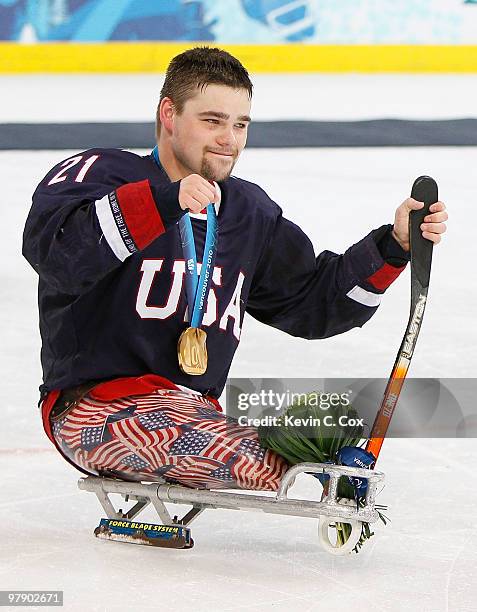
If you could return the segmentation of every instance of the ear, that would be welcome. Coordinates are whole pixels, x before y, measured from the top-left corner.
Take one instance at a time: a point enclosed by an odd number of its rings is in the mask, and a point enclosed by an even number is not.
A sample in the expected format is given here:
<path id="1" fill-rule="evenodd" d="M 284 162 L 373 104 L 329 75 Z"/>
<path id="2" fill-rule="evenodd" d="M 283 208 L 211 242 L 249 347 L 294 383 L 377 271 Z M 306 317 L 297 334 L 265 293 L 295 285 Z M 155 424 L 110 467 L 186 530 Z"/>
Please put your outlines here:
<path id="1" fill-rule="evenodd" d="M 159 118 L 162 126 L 167 132 L 172 132 L 173 128 L 173 123 L 175 112 L 174 106 L 172 101 L 169 97 L 164 97 L 160 104 L 159 111 Z"/>

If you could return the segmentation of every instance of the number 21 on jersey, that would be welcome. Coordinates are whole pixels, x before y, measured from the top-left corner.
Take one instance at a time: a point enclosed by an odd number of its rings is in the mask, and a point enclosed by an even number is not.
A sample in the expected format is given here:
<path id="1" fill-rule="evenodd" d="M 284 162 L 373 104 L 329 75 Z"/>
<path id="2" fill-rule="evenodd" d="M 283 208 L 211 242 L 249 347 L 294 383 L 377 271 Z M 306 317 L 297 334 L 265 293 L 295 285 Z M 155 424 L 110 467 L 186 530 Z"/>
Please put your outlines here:
<path id="1" fill-rule="evenodd" d="M 60 166 L 62 169 L 48 182 L 48 186 L 53 184 L 65 181 L 68 177 L 68 171 L 78 164 L 83 160 L 83 156 L 79 155 L 64 161 Z M 81 183 L 84 179 L 86 174 L 100 155 L 94 155 L 87 158 L 81 166 L 75 178 L 75 182 Z"/>

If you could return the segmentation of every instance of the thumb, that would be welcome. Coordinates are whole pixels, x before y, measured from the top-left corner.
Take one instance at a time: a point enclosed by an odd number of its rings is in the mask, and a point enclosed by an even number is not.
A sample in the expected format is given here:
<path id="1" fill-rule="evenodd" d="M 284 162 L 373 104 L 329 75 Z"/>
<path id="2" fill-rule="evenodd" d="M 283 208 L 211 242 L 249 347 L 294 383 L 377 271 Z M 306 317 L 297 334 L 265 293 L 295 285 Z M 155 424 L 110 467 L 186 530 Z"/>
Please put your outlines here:
<path id="1" fill-rule="evenodd" d="M 406 206 L 408 210 L 418 210 L 423 208 L 424 206 L 424 202 L 416 200 L 415 199 L 410 197 L 404 203 Z"/>
<path id="2" fill-rule="evenodd" d="M 209 181 L 210 184 L 214 190 L 214 196 L 212 200 L 212 202 L 216 204 L 220 203 L 221 199 L 221 193 L 220 188 L 216 182 L 214 181 Z"/>

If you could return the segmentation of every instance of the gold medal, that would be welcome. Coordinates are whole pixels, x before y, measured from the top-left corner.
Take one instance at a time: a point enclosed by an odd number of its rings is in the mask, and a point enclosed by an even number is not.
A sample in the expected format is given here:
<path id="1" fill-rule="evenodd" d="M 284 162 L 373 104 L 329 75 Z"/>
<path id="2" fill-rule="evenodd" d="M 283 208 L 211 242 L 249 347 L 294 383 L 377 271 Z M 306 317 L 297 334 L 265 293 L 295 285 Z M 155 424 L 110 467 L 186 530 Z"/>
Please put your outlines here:
<path id="1" fill-rule="evenodd" d="M 189 327 L 183 331 L 178 341 L 178 355 L 179 365 L 182 371 L 190 375 L 201 375 L 205 373 L 207 368 L 207 354 L 206 343 L 207 335 L 205 331 L 199 328 Z"/>

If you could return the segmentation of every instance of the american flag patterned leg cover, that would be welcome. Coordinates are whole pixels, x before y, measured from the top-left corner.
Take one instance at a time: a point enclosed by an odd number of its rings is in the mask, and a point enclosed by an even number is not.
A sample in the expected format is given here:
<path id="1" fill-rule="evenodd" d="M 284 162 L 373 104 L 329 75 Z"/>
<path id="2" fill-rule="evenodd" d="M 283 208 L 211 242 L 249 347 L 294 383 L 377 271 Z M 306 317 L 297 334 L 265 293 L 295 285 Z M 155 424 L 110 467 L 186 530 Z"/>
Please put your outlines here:
<path id="1" fill-rule="evenodd" d="M 234 488 L 276 491 L 289 465 L 281 456 L 260 446 L 256 429 L 238 425 L 237 421 L 220 413 L 211 402 L 199 395 L 180 390 L 166 390 L 160 389 L 146 395 L 136 395 L 107 402 L 94 399 L 87 395 L 57 421 L 52 421 L 52 431 L 61 451 L 75 464 L 93 475 L 110 476 L 132 481 L 154 481 L 162 478 L 170 482 L 196 488 Z"/>

